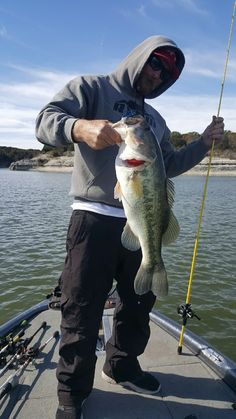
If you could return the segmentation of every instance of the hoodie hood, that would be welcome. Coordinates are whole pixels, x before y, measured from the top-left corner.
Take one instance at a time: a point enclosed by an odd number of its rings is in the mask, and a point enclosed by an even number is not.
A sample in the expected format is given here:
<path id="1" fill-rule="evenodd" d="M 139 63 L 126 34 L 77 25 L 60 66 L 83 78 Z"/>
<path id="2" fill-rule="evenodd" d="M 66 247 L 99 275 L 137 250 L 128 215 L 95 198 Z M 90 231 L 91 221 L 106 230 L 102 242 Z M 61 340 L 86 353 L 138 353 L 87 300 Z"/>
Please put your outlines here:
<path id="1" fill-rule="evenodd" d="M 136 82 L 143 68 L 151 54 L 156 50 L 164 47 L 169 49 L 173 49 L 176 55 L 176 64 L 179 70 L 180 75 L 182 71 L 185 63 L 184 53 L 176 46 L 175 42 L 166 37 L 159 35 L 155 36 L 152 36 L 146 39 L 130 52 L 128 56 L 123 60 L 117 68 L 112 74 L 112 75 L 116 80 L 121 87 L 126 90 L 133 93 L 135 89 Z M 172 85 L 174 84 L 176 80 L 169 80 L 166 82 L 164 82 L 158 87 L 149 95 L 145 98 L 151 99 L 156 97 L 160 95 L 165 91 Z"/>

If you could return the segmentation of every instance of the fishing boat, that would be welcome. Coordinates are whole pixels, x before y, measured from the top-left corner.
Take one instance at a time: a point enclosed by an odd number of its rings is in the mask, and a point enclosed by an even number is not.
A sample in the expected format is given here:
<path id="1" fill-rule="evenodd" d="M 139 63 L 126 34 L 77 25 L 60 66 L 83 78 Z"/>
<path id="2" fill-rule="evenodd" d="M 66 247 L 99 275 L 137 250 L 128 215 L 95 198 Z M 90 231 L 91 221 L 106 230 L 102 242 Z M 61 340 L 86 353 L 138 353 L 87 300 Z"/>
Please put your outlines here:
<path id="1" fill-rule="evenodd" d="M 162 391 L 157 395 L 148 395 L 138 394 L 116 384 L 109 384 L 100 377 L 104 361 L 106 340 L 111 336 L 114 302 L 110 302 L 104 309 L 101 327 L 97 342 L 97 362 L 94 389 L 84 405 L 83 410 L 84 419 L 212 419 L 236 418 L 236 364 L 194 333 L 186 330 L 183 340 L 183 346 L 181 356 L 177 350 L 177 342 L 181 329 L 180 324 L 172 320 L 154 309 L 150 314 L 151 337 L 145 352 L 139 359 L 142 368 L 154 374 L 162 384 Z M 58 359 L 60 311 L 47 299 L 21 313 L 0 327 L 1 348 L 0 391 L 0 418 L 5 419 L 54 419 L 57 407 L 56 389 L 57 385 L 55 372 Z"/>

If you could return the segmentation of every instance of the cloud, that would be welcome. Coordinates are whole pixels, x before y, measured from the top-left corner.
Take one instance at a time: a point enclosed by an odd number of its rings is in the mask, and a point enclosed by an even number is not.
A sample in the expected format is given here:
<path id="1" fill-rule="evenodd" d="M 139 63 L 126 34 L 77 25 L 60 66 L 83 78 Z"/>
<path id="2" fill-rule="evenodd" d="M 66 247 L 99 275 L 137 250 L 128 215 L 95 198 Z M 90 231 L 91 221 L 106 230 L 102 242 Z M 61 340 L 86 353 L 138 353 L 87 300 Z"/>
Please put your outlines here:
<path id="1" fill-rule="evenodd" d="M 0 25 L 0 38 L 1 38 L 6 41 L 5 42 L 14 44 L 21 47 L 32 50 L 35 50 L 35 48 L 30 45 L 23 42 L 21 40 L 14 37 L 9 33 L 4 25 Z"/>
<path id="2" fill-rule="evenodd" d="M 149 102 L 165 119 L 169 128 L 173 131 L 177 131 L 184 133 L 194 131 L 202 133 L 206 126 L 210 123 L 212 115 L 216 113 L 216 106 L 218 99 L 217 97 L 199 96 L 181 96 L 163 95 L 163 96 Z M 24 109 L 18 109 L 14 107 L 4 109 L 0 107 L 0 117 L 1 121 L 0 128 L 0 145 L 15 146 L 21 148 L 43 148 L 35 138 L 34 131 L 35 123 L 35 119 L 39 111 L 39 107 L 32 108 L 28 107 Z M 225 129 L 236 132 L 235 105 L 235 97 L 226 97 L 223 102 L 221 115 L 225 117 Z M 46 103 L 44 102 L 42 106 Z"/>
<path id="3" fill-rule="evenodd" d="M 14 71 L 14 81 L 3 83 L 0 84 L 0 146 L 6 145 L 24 148 L 42 148 L 41 144 L 36 140 L 34 132 L 35 126 L 35 120 L 39 111 L 54 95 L 58 91 L 71 79 L 75 77 L 75 73 L 66 73 L 35 68 L 27 68 L 15 65 L 11 65 L 11 70 Z M 219 97 L 214 96 L 181 94 L 165 92 L 167 93 L 150 102 L 161 114 L 165 118 L 170 129 L 182 133 L 192 131 L 197 131 L 201 133 L 209 123 L 213 114 L 215 115 Z M 214 68 L 216 57 L 212 54 L 207 60 L 207 54 L 201 53 L 202 61 L 200 66 L 198 62 L 200 55 L 196 51 L 194 55 L 188 54 L 188 60 L 187 73 L 201 74 L 201 76 L 209 79 L 215 77 Z M 236 120 L 235 116 L 236 100 L 233 94 L 223 97 L 221 114 L 225 117 L 225 128 L 232 131 L 236 132 Z M 234 61 L 231 65 L 231 78 L 235 80 L 234 71 L 236 64 Z M 189 78 L 188 74 L 184 77 Z M 11 73 L 11 81 L 13 77 Z"/>
<path id="4" fill-rule="evenodd" d="M 14 69 L 34 78 L 37 78 L 42 79 L 48 81 L 52 81 L 55 83 L 63 83 L 63 85 L 71 78 L 75 77 L 77 74 L 61 72 L 57 71 L 51 71 L 43 69 L 25 67 L 18 65 L 9 64 L 8 67 Z"/>
<path id="5" fill-rule="evenodd" d="M 202 133 L 206 127 L 211 121 L 212 116 L 216 115 L 219 98 L 218 96 L 199 95 L 184 96 L 167 94 L 148 102 L 166 119 L 167 124 L 171 131 L 178 131 L 181 133 L 185 133 L 195 131 L 199 133 Z M 224 117 L 225 121 L 225 129 L 236 132 L 236 125 L 235 110 L 236 100 L 234 96 L 228 96 L 223 99 L 220 115 Z"/>
<path id="6" fill-rule="evenodd" d="M 206 9 L 199 7 L 196 0 L 152 0 L 153 5 L 160 8 L 166 8 L 170 9 L 175 10 L 178 8 L 178 10 L 183 9 L 189 11 L 190 13 L 199 15 L 206 16 L 209 14 Z"/>
<path id="7" fill-rule="evenodd" d="M 145 5 L 142 4 L 138 9 L 138 13 L 143 17 L 144 17 L 148 16 L 146 14 L 146 9 Z"/>
<path id="8" fill-rule="evenodd" d="M 4 25 L 0 25 L 0 37 L 6 39 L 8 39 L 8 36 L 6 28 Z"/>
<path id="9" fill-rule="evenodd" d="M 43 148 L 36 139 L 34 133 L 35 125 L 35 120 L 39 111 L 54 95 L 57 91 L 63 87 L 66 82 L 75 76 L 75 74 L 62 73 L 58 72 L 27 68 L 11 65 L 10 68 L 15 70 L 15 82 L 0 83 L 0 146 L 5 145 L 23 148 Z M 21 75 L 27 78 L 28 82 L 21 81 Z"/>
<path id="10" fill-rule="evenodd" d="M 205 9 L 198 6 L 197 1 L 193 0 L 177 0 L 177 4 L 178 4 L 187 10 L 189 10 L 191 13 L 203 15 L 208 15 L 208 13 Z"/>
<path id="11" fill-rule="evenodd" d="M 215 79 L 223 79 L 224 68 L 226 59 L 225 55 L 225 51 L 221 50 L 216 52 L 212 51 L 212 52 L 202 50 L 201 52 L 194 49 L 185 49 L 186 67 L 185 71 L 192 74 Z M 227 80 L 236 81 L 236 60 L 229 55 L 229 57 L 226 76 L 227 76 Z"/>
<path id="12" fill-rule="evenodd" d="M 26 106 L 22 102 L 22 106 L 14 105 L 10 103 L 6 103 L 0 102 L 0 146 L 9 146 L 23 148 L 42 148 L 35 138 L 34 131 L 35 121 L 39 108 L 35 107 L 33 103 Z M 20 101 L 20 96 L 16 96 L 16 100 L 18 98 Z"/>

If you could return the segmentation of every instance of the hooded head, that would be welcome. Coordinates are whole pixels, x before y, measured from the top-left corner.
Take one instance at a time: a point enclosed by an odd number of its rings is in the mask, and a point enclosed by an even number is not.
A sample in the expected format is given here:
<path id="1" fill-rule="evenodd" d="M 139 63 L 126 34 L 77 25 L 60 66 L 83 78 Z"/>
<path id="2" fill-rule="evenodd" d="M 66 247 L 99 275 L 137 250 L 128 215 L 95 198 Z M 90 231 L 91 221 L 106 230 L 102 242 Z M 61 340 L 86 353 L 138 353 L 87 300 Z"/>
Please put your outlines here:
<path id="1" fill-rule="evenodd" d="M 177 61 L 176 52 L 170 49 L 161 48 L 159 49 L 158 49 L 152 53 L 148 62 L 151 62 L 151 60 L 156 59 L 157 63 L 157 68 L 159 67 L 158 63 L 159 61 L 167 72 L 168 76 L 173 80 L 177 80 L 180 74 L 180 71 L 176 61 Z"/>
<path id="2" fill-rule="evenodd" d="M 165 91 L 177 80 L 183 69 L 185 62 L 184 54 L 182 52 L 172 40 L 163 36 L 151 36 L 145 40 L 130 52 L 130 53 L 120 64 L 117 69 L 113 74 L 118 82 L 122 87 L 122 88 L 131 92 L 137 91 L 137 82 L 142 71 L 145 65 L 154 53 L 158 57 L 170 71 L 171 76 L 168 80 L 162 81 L 162 83 L 150 93 L 144 97 L 149 98 L 154 98 L 160 95 Z"/>

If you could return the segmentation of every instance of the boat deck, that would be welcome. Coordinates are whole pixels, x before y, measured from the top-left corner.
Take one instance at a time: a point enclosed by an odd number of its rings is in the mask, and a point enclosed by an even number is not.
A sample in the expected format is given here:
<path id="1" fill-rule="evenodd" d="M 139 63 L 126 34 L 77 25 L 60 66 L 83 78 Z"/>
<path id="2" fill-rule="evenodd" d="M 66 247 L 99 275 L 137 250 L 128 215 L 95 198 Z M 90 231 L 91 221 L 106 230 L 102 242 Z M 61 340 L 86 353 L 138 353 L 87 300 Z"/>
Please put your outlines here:
<path id="1" fill-rule="evenodd" d="M 236 418 L 236 412 L 234 408 L 236 400 L 236 394 L 209 368 L 196 356 L 183 346 L 183 355 L 177 355 L 177 341 L 158 326 L 151 322 L 151 338 L 144 354 L 139 358 L 142 368 L 154 374 L 162 384 L 162 390 L 160 394 L 154 396 L 137 394 L 119 386 L 106 383 L 101 377 L 101 372 L 104 360 L 104 352 L 100 352 L 97 363 L 94 390 L 83 407 L 84 419 L 219 419 Z M 5 419 L 54 419 L 57 406 L 56 389 L 57 385 L 55 373 L 58 357 L 58 340 L 52 340 L 37 359 L 35 364 L 30 364 L 22 374 L 19 385 L 0 401 L 0 418 Z M 40 326 L 43 321 L 47 321 L 48 327 L 36 336 L 32 344 L 38 343 L 42 344 L 59 329 L 60 311 L 48 310 L 39 314 L 32 323 L 29 329 L 30 334 Z M 104 318 L 106 337 L 109 337 L 110 327 L 112 320 L 112 310 L 107 310 Z M 0 385 L 4 380 L 6 376 L 0 378 Z M 9 375 L 15 370 L 9 370 Z"/>

